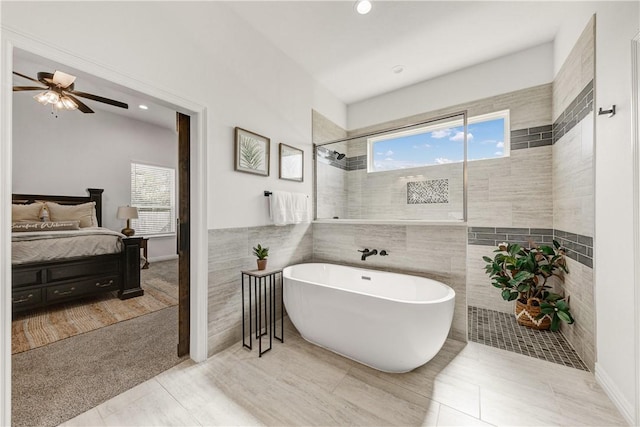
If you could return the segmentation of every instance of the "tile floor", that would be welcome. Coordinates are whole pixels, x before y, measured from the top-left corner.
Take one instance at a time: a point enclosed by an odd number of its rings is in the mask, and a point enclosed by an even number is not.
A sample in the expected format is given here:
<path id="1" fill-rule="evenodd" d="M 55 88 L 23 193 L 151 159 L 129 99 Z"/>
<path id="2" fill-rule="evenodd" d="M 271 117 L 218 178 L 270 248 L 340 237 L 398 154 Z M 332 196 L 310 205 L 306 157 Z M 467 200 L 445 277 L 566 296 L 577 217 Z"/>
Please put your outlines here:
<path id="1" fill-rule="evenodd" d="M 258 358 L 256 350 L 249 352 L 239 343 L 199 364 L 187 361 L 67 422 L 65 426 L 202 425 L 537 425 L 626 425 L 591 373 L 479 344 L 448 340 L 439 354 L 427 364 L 407 374 L 387 374 L 369 368 L 306 342 L 287 321 L 284 344 L 275 343 L 272 351 Z"/>
<path id="2" fill-rule="evenodd" d="M 588 370 L 588 368 L 566 340 L 563 335 L 557 332 L 545 331 L 540 331 L 524 327 L 518 324 L 513 314 L 504 313 L 492 310 L 468 306 L 468 328 L 469 340 L 478 343 L 525 355 L 579 369 Z"/>

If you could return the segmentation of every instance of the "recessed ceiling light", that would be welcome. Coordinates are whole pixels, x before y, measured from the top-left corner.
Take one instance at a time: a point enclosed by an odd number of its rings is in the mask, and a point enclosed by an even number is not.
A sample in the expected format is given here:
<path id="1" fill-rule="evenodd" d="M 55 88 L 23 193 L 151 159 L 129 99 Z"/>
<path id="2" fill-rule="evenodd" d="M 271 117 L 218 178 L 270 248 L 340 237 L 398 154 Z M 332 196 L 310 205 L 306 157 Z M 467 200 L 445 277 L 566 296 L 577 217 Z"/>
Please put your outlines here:
<path id="1" fill-rule="evenodd" d="M 372 8 L 372 4 L 370 0 L 360 0 L 356 2 L 355 7 L 356 10 L 359 14 L 364 15 L 370 12 Z"/>
<path id="2" fill-rule="evenodd" d="M 406 68 L 402 65 L 397 65 L 393 67 L 392 68 L 393 73 L 398 74 L 402 73 L 404 70 Z"/>
<path id="3" fill-rule="evenodd" d="M 148 106 L 141 104 L 139 106 L 140 109 L 144 110 L 148 110 Z"/>

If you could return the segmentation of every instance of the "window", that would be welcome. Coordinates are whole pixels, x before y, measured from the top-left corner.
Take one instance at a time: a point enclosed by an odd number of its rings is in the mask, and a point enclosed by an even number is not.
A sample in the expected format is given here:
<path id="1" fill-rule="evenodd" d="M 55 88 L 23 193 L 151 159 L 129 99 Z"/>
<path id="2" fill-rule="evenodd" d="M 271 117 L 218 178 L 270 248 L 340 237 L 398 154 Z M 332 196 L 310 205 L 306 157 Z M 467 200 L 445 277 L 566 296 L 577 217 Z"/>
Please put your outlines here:
<path id="1" fill-rule="evenodd" d="M 427 126 L 368 139 L 368 154 L 369 161 L 368 172 L 376 172 L 411 168 L 451 163 L 462 162 L 464 158 L 464 136 L 462 119 Z M 471 161 L 504 157 L 509 155 L 509 111 L 505 110 L 484 115 L 468 118 L 467 145 L 467 160 Z"/>
<path id="2" fill-rule="evenodd" d="M 171 168 L 135 163 L 131 163 L 131 206 L 137 207 L 139 219 L 133 220 L 133 227 L 137 234 L 144 236 L 175 233 L 175 170 Z"/>

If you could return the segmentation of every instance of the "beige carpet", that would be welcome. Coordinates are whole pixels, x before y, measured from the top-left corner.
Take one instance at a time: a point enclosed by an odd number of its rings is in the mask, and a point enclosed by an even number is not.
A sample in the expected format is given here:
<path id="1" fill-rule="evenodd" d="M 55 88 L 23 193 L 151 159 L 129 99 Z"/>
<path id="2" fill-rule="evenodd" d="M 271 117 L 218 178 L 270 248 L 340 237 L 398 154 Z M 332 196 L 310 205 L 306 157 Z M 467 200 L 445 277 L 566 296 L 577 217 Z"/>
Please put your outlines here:
<path id="1" fill-rule="evenodd" d="M 178 304 L 178 269 L 177 260 L 151 263 L 149 269 L 141 270 L 141 285 L 145 292 L 144 296 L 123 300 L 117 299 L 116 292 L 104 294 L 96 297 L 27 312 L 15 316 L 12 323 L 12 354 L 18 353 L 37 348 L 67 338 L 102 328 L 106 326 L 147 314 Z"/>
<path id="2" fill-rule="evenodd" d="M 177 357 L 178 327 L 178 307 L 174 306 L 162 310 L 62 340 L 36 349 L 12 355 L 12 423 L 13 427 L 30 426 L 55 426 L 127 390 L 185 360 Z"/>

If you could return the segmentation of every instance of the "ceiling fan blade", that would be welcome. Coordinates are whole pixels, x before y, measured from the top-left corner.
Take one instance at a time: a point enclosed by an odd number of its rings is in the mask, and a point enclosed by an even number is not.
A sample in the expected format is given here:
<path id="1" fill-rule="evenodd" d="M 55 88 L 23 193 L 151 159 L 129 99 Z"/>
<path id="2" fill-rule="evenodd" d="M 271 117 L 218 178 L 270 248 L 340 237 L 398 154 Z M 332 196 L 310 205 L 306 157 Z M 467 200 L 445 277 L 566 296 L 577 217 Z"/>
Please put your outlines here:
<path id="1" fill-rule="evenodd" d="M 78 105 L 78 108 L 81 112 L 86 113 L 94 113 L 94 111 L 85 104 L 80 101 L 80 100 L 73 96 L 68 92 L 65 92 L 64 95 L 70 99 Z"/>
<path id="2" fill-rule="evenodd" d="M 37 78 L 39 82 L 48 86 L 55 86 L 53 82 L 53 75 L 52 73 L 42 72 L 38 72 L 37 74 Z"/>
<path id="3" fill-rule="evenodd" d="M 73 91 L 72 94 L 78 96 L 96 101 L 104 103 L 121 108 L 128 109 L 128 104 L 99 96 L 83 92 Z M 64 93 L 69 93 L 68 91 Z"/>
<path id="4" fill-rule="evenodd" d="M 49 88 L 45 87 L 25 86 L 14 86 L 13 89 L 13 91 L 21 91 L 40 90 L 46 90 Z"/>
<path id="5" fill-rule="evenodd" d="M 67 88 L 73 84 L 77 77 L 60 71 L 56 70 L 53 76 L 53 83 L 58 86 L 62 88 Z"/>
<path id="6" fill-rule="evenodd" d="M 13 75 L 14 74 L 16 75 L 32 81 L 37 83 L 41 83 L 40 81 L 25 75 L 17 72 L 13 71 Z"/>

